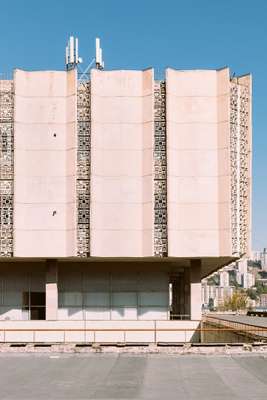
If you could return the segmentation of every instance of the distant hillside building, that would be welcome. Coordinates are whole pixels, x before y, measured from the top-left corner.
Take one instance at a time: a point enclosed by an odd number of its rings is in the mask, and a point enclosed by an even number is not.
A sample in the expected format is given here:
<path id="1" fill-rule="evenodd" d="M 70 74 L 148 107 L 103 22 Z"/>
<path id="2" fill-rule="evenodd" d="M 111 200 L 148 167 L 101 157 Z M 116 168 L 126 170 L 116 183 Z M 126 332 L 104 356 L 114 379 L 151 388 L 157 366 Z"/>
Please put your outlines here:
<path id="1" fill-rule="evenodd" d="M 167 68 L 165 80 L 155 81 L 153 68 L 142 71 L 106 71 L 92 69 L 90 79 L 80 81 L 76 68 L 69 71 L 15 71 L 13 80 L 0 80 L 0 251 L 1 255 L 0 274 L 1 285 L 0 308 L 1 329 L 7 321 L 18 323 L 8 326 L 23 327 L 23 320 L 39 320 L 56 321 L 54 328 L 74 320 L 72 327 L 86 326 L 78 321 L 88 321 L 87 327 L 104 327 L 118 327 L 117 322 L 122 320 L 124 329 L 143 329 L 146 321 L 169 321 L 166 327 L 179 326 L 180 322 L 169 319 L 188 319 L 195 328 L 201 318 L 201 279 L 250 251 L 251 206 L 251 75 L 230 78 L 229 69 L 181 71 Z M 102 333 L 103 340 L 121 339 L 121 334 Z M 140 330 L 139 335 L 131 331 L 127 340 L 145 339 Z M 174 333 L 167 335 L 159 332 L 157 338 L 163 340 L 173 338 Z M 173 289 L 170 297 L 169 286 Z"/>
<path id="2" fill-rule="evenodd" d="M 267 294 L 261 294 L 260 297 L 260 307 L 267 309 Z"/>
<path id="3" fill-rule="evenodd" d="M 220 271 L 219 274 L 219 281 L 220 279 L 219 285 L 222 287 L 228 287 L 229 285 L 229 275 L 228 271 Z"/>
<path id="4" fill-rule="evenodd" d="M 251 259 L 256 262 L 260 262 L 262 270 L 265 271 L 267 271 L 267 248 L 264 248 L 263 251 L 254 251 L 252 254 L 253 258 Z"/>

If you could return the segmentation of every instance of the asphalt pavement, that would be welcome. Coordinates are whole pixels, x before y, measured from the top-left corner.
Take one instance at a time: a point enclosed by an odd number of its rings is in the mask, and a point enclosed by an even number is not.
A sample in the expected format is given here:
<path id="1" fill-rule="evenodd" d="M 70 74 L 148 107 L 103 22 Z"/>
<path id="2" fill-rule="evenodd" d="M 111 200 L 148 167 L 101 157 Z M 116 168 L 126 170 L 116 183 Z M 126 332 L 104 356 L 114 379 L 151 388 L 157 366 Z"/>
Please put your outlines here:
<path id="1" fill-rule="evenodd" d="M 194 399 L 199 400 L 239 399 L 246 400 L 267 400 L 267 355 L 216 355 L 212 356 L 198 355 L 135 354 L 10 354 L 1 353 L 0 358 L 0 400 L 6 400 L 25 399 L 29 400 L 50 399 L 138 399 L 169 400 L 167 399 L 186 400 Z"/>

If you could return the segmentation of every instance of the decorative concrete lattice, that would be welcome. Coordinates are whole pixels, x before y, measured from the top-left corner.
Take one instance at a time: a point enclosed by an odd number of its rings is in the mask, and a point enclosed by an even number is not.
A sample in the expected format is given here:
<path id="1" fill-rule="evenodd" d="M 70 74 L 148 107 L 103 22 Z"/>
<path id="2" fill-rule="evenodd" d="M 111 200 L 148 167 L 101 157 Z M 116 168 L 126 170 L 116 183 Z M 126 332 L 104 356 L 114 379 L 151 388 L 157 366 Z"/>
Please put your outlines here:
<path id="1" fill-rule="evenodd" d="M 250 116 L 249 113 L 250 101 L 249 88 L 232 81 L 230 89 L 231 90 L 230 101 L 230 137 L 231 159 L 231 205 L 232 235 L 232 251 L 234 255 L 240 255 L 246 253 L 248 244 L 249 214 L 249 120 Z"/>
<path id="2" fill-rule="evenodd" d="M 166 144 L 166 85 L 164 81 L 156 81 L 154 88 L 154 255 L 161 257 L 167 256 L 167 167 Z"/>
<path id="3" fill-rule="evenodd" d="M 239 216 L 239 150 L 239 138 L 238 115 L 238 104 L 239 100 L 238 91 L 238 85 L 232 82 L 230 90 L 231 90 L 230 101 L 230 144 L 231 174 L 231 214 L 232 236 L 232 253 L 237 255 L 240 253 Z"/>
<path id="4" fill-rule="evenodd" d="M 78 151 L 77 152 L 77 183 L 76 187 L 77 191 L 77 208 L 78 206 L 77 215 L 77 255 L 81 257 L 85 257 L 89 256 L 90 249 L 89 244 L 90 222 L 90 151 L 91 129 L 91 118 L 90 95 L 90 82 L 81 82 L 78 87 L 77 100 Z"/>
<path id="5" fill-rule="evenodd" d="M 13 129 L 14 101 L 13 82 L 6 80 L 0 80 L 0 256 L 5 257 L 9 257 L 13 255 L 13 174 L 14 169 L 13 164 L 13 158 L 14 140 Z"/>
<path id="6" fill-rule="evenodd" d="M 249 138 L 250 112 L 250 97 L 249 88 L 240 84 L 240 109 L 239 113 L 240 121 L 240 186 L 240 250 L 241 254 L 245 253 L 247 252 L 249 236 L 249 204 L 250 200 L 249 196 L 250 186 L 249 175 L 250 171 L 249 170 L 250 142 Z"/>

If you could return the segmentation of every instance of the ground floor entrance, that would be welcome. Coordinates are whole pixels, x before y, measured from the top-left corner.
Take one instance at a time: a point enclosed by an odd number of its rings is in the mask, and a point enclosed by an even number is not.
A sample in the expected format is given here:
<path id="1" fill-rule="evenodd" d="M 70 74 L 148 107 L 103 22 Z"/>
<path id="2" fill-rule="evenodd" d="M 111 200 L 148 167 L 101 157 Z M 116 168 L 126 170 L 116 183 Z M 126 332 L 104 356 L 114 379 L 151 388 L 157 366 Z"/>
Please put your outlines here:
<path id="1" fill-rule="evenodd" d="M 14 320 L 87 321 L 118 321 L 122 320 L 133 321 L 199 320 L 201 316 L 201 309 L 200 264 L 187 267 L 177 266 L 175 262 L 170 263 L 162 262 L 143 262 L 125 261 L 67 262 L 51 260 L 0 263 L 0 320 L 10 321 Z"/>

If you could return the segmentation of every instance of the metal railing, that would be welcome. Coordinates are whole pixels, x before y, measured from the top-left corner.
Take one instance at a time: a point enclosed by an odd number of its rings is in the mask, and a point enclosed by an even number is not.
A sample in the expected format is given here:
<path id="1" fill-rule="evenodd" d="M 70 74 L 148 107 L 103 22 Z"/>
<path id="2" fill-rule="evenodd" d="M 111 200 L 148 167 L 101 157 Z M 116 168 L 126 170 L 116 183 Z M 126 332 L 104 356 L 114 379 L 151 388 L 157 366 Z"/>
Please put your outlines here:
<path id="1" fill-rule="evenodd" d="M 208 324 L 212 326 L 215 326 L 218 331 L 223 331 L 230 330 L 237 335 L 244 336 L 248 338 L 256 339 L 263 340 L 261 339 L 267 340 L 267 327 L 243 323 L 245 322 L 231 321 L 222 317 L 218 318 L 215 316 L 210 316 L 206 315 L 204 318 L 204 323 Z"/>

